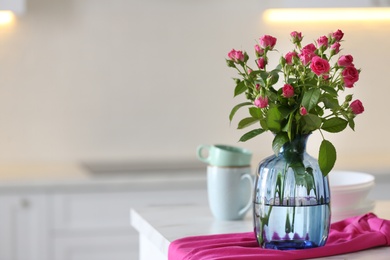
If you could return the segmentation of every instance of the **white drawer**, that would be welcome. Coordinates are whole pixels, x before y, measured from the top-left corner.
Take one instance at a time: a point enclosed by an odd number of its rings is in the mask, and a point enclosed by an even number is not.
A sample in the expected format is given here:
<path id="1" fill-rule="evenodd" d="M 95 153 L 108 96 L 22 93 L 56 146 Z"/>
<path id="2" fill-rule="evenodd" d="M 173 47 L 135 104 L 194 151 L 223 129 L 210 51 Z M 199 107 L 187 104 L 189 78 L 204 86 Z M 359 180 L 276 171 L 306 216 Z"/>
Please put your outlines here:
<path id="1" fill-rule="evenodd" d="M 137 200 L 137 193 L 131 193 L 121 192 L 117 193 L 111 192 L 100 192 L 98 193 L 66 194 L 57 194 L 52 196 L 50 204 L 52 214 L 53 224 L 55 229 L 77 230 L 115 228 L 124 228 L 129 229 L 129 222 L 128 220 L 129 210 Z"/>

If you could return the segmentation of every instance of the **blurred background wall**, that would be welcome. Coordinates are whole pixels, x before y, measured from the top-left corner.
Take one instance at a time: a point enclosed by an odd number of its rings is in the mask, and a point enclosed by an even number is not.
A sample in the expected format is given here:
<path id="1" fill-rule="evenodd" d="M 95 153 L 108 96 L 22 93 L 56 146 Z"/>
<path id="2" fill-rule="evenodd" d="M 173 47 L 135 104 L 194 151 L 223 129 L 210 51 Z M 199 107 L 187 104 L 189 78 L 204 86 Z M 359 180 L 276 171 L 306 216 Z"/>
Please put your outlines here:
<path id="1" fill-rule="evenodd" d="M 356 66 L 362 69 L 361 78 L 352 91 L 355 97 L 363 101 L 366 111 L 356 119 L 356 132 L 348 130 L 338 134 L 326 134 L 327 139 L 334 143 L 338 151 L 337 168 L 360 169 L 386 173 L 390 167 L 390 148 L 388 110 L 390 26 L 388 22 L 339 22 L 270 24 L 263 21 L 262 13 L 266 8 L 282 6 L 286 1 L 230 0 L 39 0 L 27 0 L 26 12 L 11 25 L 0 27 L 0 164 L 47 162 L 118 162 L 151 164 L 163 161 L 174 164 L 180 162 L 196 163 L 195 150 L 198 144 L 224 143 L 245 147 L 253 151 L 255 163 L 271 153 L 272 136 L 269 132 L 246 143 L 237 143 L 238 138 L 246 131 L 236 130 L 239 115 L 230 126 L 228 118 L 231 108 L 242 100 L 233 97 L 235 71 L 225 65 L 226 54 L 233 48 L 246 50 L 253 56 L 253 46 L 261 35 L 269 34 L 278 38 L 277 49 L 281 55 L 292 49 L 288 34 L 295 29 L 305 34 L 304 43 L 310 43 L 319 37 L 341 28 L 345 34 L 341 52 L 354 55 Z M 310 138 L 309 151 L 315 157 L 321 138 L 317 132 Z"/>

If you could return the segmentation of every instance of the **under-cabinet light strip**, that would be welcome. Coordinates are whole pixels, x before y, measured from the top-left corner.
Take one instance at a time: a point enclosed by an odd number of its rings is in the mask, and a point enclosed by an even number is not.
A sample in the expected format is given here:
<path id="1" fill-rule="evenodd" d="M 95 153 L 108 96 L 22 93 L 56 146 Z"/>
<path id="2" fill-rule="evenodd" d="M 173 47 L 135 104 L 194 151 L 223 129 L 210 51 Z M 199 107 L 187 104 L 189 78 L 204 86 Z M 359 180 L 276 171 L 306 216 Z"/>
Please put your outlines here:
<path id="1" fill-rule="evenodd" d="M 297 8 L 275 9 L 268 9 L 263 13 L 263 17 L 266 22 L 294 22 L 317 21 L 390 21 L 390 8 L 384 7 L 382 8 Z"/>

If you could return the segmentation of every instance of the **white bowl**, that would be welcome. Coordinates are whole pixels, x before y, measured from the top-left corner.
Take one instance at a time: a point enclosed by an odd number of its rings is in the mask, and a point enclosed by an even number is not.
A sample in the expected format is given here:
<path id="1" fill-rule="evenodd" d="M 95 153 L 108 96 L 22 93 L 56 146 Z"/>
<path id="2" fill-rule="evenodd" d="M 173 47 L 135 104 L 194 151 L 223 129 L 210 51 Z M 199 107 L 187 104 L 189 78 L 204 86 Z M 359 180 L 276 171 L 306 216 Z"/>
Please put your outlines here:
<path id="1" fill-rule="evenodd" d="M 329 181 L 331 193 L 331 206 L 333 210 L 341 211 L 339 209 L 345 210 L 357 207 L 365 200 L 368 194 L 374 185 L 375 179 L 373 175 L 367 173 L 348 171 L 332 171 L 329 175 Z"/>
<path id="2" fill-rule="evenodd" d="M 366 200 L 362 202 L 357 206 L 351 209 L 344 209 L 346 210 L 338 209 L 332 209 L 332 213 L 331 220 L 332 223 L 352 217 L 365 214 L 372 211 L 375 207 L 375 201 L 371 200 Z"/>

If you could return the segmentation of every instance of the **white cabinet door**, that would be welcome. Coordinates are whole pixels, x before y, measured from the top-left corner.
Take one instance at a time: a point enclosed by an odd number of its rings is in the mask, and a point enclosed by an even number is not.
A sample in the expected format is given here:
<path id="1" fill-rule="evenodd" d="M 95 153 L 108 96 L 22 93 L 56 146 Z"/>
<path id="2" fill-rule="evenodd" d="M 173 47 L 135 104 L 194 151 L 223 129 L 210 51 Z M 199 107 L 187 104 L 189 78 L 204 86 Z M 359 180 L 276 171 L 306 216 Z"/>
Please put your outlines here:
<path id="1" fill-rule="evenodd" d="M 118 235 L 114 236 L 110 235 L 106 236 L 101 235 L 97 236 L 66 236 L 56 237 L 54 240 L 54 257 L 51 259 L 60 260 L 134 260 L 138 258 L 137 249 L 136 247 L 131 245 L 132 243 L 131 238 L 125 235 L 121 236 Z"/>
<path id="2" fill-rule="evenodd" d="M 48 258 L 47 250 L 48 242 L 47 208 L 46 197 L 45 195 L 14 195 L 16 196 L 8 195 L 4 196 L 0 194 L 0 260 L 47 260 Z"/>
<path id="3" fill-rule="evenodd" d="M 128 215 L 129 209 L 137 196 L 130 192 L 85 192 L 83 193 L 61 194 L 53 194 L 50 198 L 50 206 L 52 217 L 53 260 L 124 260 L 137 259 L 138 253 L 137 233 L 129 226 Z"/>
<path id="4" fill-rule="evenodd" d="M 62 194 L 58 193 L 50 196 L 50 203 L 52 214 L 54 231 L 59 234 L 73 232 L 77 233 L 82 232 L 123 232 L 129 233 L 129 225 L 127 215 L 133 201 L 138 197 L 130 192 L 85 192 L 83 193 Z"/>

